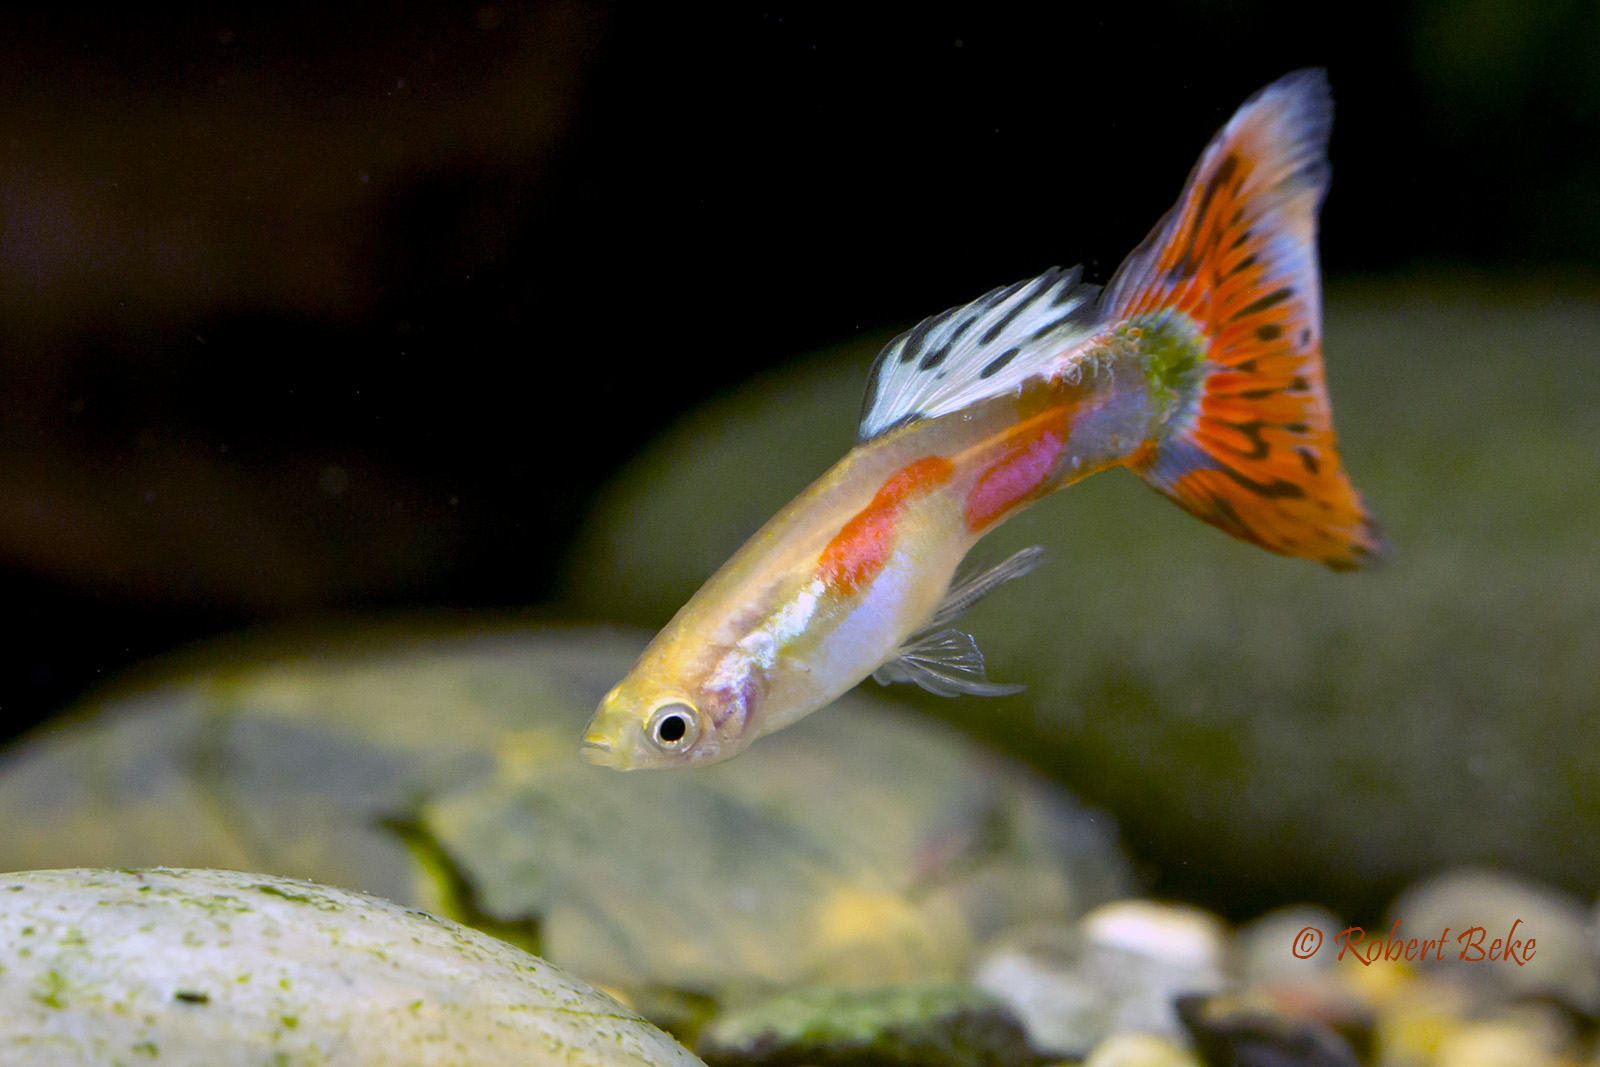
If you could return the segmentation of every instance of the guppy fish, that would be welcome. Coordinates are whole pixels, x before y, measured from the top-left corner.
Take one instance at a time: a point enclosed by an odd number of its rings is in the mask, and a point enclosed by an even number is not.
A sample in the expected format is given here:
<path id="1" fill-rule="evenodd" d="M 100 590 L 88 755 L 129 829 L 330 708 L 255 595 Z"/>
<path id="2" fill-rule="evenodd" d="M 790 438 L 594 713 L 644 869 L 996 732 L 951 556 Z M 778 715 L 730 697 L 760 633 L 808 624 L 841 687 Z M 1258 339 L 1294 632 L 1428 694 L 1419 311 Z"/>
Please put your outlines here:
<path id="1" fill-rule="evenodd" d="M 1330 179 L 1325 152 L 1332 107 L 1323 71 L 1290 74 L 1251 97 L 1207 147 L 1173 208 L 1101 290 L 1059 267 L 928 319 L 886 345 L 871 369 L 856 447 L 744 544 L 653 640 L 629 675 L 604 697 L 581 744 L 588 761 L 623 769 L 712 763 L 830 703 L 871 674 L 882 682 L 911 681 L 939 694 L 999 695 L 1019 689 L 989 682 L 973 638 L 947 625 L 980 596 L 1033 568 L 1040 551 L 1029 548 L 984 574 L 952 581 L 964 556 L 987 532 L 1048 494 L 1104 469 L 1125 466 L 1195 516 L 1261 548 L 1343 569 L 1363 567 L 1384 550 L 1377 529 L 1341 467 L 1322 370 L 1316 219 Z"/>

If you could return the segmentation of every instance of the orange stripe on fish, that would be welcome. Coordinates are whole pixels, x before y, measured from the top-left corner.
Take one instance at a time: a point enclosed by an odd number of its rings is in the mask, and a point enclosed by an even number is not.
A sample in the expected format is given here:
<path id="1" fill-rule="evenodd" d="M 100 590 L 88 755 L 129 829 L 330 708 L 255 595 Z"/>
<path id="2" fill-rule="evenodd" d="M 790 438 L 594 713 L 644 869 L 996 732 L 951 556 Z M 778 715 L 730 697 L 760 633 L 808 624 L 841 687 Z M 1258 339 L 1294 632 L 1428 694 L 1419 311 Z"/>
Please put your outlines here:
<path id="1" fill-rule="evenodd" d="M 1018 425 L 1007 432 L 987 468 L 978 478 L 966 500 L 965 517 L 968 530 L 975 533 L 985 529 L 1018 507 L 1055 488 L 1052 479 L 1068 441 L 1071 405 L 1063 405 L 1048 410 Z"/>
<path id="2" fill-rule="evenodd" d="M 888 479 L 865 508 L 848 521 L 822 552 L 818 566 L 818 575 L 830 591 L 850 596 L 879 573 L 894 551 L 895 530 L 905 504 L 912 498 L 930 491 L 950 479 L 954 472 L 954 464 L 947 458 L 932 456 L 914 462 L 899 470 Z"/>

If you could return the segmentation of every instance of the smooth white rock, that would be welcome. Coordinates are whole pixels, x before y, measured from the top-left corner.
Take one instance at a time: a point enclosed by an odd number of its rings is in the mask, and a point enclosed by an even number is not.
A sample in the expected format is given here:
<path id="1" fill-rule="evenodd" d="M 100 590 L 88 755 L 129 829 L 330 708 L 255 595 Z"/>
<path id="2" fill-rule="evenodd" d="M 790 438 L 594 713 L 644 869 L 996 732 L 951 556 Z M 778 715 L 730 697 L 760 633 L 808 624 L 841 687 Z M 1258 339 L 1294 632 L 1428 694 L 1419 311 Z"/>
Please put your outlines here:
<path id="1" fill-rule="evenodd" d="M 521 950 L 463 926 L 386 900 L 297 880 L 226 871 L 77 869 L 0 875 L 0 1063 L 13 1067 L 176 1065 L 198 1067 L 300 1067 L 346 1065 L 405 1067 L 568 1065 L 572 1067 L 693 1067 L 699 1061 L 665 1034 L 613 999 Z"/>

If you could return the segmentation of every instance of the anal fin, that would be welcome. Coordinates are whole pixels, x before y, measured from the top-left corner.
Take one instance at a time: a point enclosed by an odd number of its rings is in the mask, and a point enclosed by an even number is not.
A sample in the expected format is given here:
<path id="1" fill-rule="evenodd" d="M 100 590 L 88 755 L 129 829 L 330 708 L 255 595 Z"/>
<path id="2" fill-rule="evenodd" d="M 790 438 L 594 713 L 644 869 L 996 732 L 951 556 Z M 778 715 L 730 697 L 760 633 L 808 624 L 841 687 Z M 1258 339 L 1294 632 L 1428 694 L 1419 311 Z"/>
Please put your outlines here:
<path id="1" fill-rule="evenodd" d="M 948 628 L 915 637 L 897 651 L 896 655 L 877 669 L 872 677 L 883 686 L 899 682 L 911 682 L 936 695 L 951 697 L 962 695 L 991 696 L 1011 695 L 1023 691 L 1024 686 L 990 682 L 986 676 L 983 656 L 972 635 Z"/>
<path id="2" fill-rule="evenodd" d="M 872 678 L 884 685 L 909 681 L 936 695 L 951 697 L 960 695 L 1001 696 L 1021 692 L 1025 686 L 990 682 L 986 676 L 984 658 L 972 636 L 947 626 L 995 588 L 1032 571 L 1043 559 L 1043 549 L 1036 545 L 1022 549 L 995 566 L 954 581 L 925 629 L 913 635 L 893 656 L 875 671 Z"/>

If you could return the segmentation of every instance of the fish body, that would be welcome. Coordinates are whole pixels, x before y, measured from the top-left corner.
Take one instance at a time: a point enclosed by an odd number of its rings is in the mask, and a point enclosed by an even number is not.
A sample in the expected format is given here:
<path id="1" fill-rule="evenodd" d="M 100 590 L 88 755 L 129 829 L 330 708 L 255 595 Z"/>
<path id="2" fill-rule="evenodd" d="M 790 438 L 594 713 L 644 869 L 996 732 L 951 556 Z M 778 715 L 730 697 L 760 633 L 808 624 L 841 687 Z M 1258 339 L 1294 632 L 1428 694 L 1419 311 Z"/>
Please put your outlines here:
<path id="1" fill-rule="evenodd" d="M 1340 466 L 1321 369 L 1320 289 L 1315 252 L 1316 217 L 1329 178 L 1324 152 L 1332 105 L 1320 70 L 1292 73 L 1249 100 L 1204 152 L 1176 205 L 1102 291 L 1057 268 L 928 319 L 888 344 L 872 368 L 857 446 L 756 533 L 679 612 L 602 702 L 582 741 L 586 760 L 623 769 L 713 763 L 836 699 L 870 674 L 882 681 L 911 681 L 944 695 L 1015 692 L 989 681 L 972 638 L 946 625 L 979 596 L 1033 568 L 1038 550 L 1027 550 L 985 573 L 958 580 L 955 574 L 973 544 L 1006 519 L 1060 488 L 1107 467 L 1127 466 L 1193 514 L 1261 547 L 1343 568 L 1363 566 L 1382 553 L 1381 539 Z"/>

